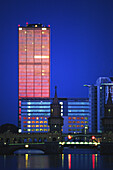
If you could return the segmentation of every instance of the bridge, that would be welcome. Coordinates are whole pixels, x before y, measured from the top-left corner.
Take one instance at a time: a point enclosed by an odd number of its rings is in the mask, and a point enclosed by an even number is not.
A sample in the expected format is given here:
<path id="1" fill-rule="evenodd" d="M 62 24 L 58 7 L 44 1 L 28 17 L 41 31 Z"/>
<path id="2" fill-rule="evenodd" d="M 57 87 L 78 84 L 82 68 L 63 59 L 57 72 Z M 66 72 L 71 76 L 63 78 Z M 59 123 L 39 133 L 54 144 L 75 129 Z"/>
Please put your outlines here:
<path id="1" fill-rule="evenodd" d="M 21 149 L 36 149 L 44 151 L 46 153 L 60 153 L 62 152 L 61 145 L 60 146 L 59 142 L 62 141 L 62 137 L 61 133 L 31 133 L 33 134 L 27 133 L 21 133 L 23 134 L 17 133 L 13 133 L 6 131 L 8 132 L 2 133 L 0 135 L 0 154 L 10 154 L 14 153 L 14 151 Z"/>
<path id="2" fill-rule="evenodd" d="M 0 154 L 13 154 L 14 152 L 15 151 L 21 149 L 36 149 L 41 150 L 45 153 L 62 153 L 64 147 L 66 146 L 73 147 L 73 146 L 80 147 L 82 146 L 87 147 L 92 147 L 100 145 L 101 137 L 101 135 L 99 134 L 86 134 L 88 135 L 82 134 L 71 134 L 53 133 L 31 133 L 33 134 L 27 133 L 21 133 L 23 134 L 17 133 L 16 134 L 6 131 L 8 132 L 2 133 L 0 135 Z M 95 139 L 93 140 L 91 139 L 92 135 L 95 135 Z M 69 140 L 69 136 L 71 136 L 71 137 Z"/>

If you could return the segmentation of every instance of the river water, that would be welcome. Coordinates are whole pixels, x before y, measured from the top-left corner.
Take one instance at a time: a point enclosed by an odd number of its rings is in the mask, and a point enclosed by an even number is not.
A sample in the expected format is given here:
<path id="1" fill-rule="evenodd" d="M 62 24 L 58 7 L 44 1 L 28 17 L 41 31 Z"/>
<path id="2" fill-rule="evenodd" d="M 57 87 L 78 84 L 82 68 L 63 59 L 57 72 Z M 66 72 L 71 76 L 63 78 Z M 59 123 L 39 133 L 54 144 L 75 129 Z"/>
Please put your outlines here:
<path id="1" fill-rule="evenodd" d="M 18 152 L 18 154 L 11 155 L 5 156 L 7 155 L 1 156 L 0 157 L 0 170 L 17 170 L 26 169 L 30 170 L 35 169 L 52 169 L 50 170 L 57 169 L 66 169 L 85 170 L 92 170 L 96 169 L 105 170 L 113 170 L 113 155 L 100 155 L 99 151 L 95 150 L 87 149 L 65 149 L 63 152 L 63 154 L 46 155 L 39 152 L 41 154 L 37 154 L 37 151 L 26 151 L 26 150 Z"/>

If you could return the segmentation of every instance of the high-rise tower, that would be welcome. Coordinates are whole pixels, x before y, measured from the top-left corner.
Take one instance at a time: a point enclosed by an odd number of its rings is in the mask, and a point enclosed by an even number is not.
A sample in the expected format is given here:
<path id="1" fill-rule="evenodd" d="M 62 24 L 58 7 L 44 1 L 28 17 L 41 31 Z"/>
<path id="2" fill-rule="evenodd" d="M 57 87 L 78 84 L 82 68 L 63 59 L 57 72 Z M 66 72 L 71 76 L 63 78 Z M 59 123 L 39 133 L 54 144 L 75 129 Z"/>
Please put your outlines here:
<path id="1" fill-rule="evenodd" d="M 50 26 L 44 26 L 41 24 L 29 24 L 27 22 L 25 27 L 19 25 L 18 28 L 18 88 L 19 108 L 19 129 L 21 125 L 21 99 L 24 98 L 28 99 L 29 98 L 46 98 L 50 97 Z"/>
<path id="2" fill-rule="evenodd" d="M 43 26 L 42 24 L 27 24 L 26 27 L 21 27 L 20 25 L 18 29 L 19 35 L 19 59 L 18 64 L 19 62 L 19 91 L 18 96 L 19 94 L 19 99 L 22 97 L 50 97 L 50 27 Z"/>

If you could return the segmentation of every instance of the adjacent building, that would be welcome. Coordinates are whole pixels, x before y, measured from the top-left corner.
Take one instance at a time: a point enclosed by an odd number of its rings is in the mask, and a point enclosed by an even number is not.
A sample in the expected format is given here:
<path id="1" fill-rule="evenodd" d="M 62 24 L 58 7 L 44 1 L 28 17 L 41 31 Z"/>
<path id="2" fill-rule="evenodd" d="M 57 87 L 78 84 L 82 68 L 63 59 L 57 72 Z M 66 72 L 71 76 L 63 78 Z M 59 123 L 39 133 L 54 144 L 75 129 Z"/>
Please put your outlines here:
<path id="1" fill-rule="evenodd" d="M 111 92 L 112 102 L 113 100 L 113 77 L 99 77 L 96 82 L 96 84 L 92 85 L 87 85 L 89 88 L 89 102 L 90 106 L 91 120 L 92 127 L 91 130 L 92 132 L 96 132 L 101 133 L 103 131 L 102 120 L 102 119 L 104 116 L 105 109 L 104 109 L 108 99 L 109 93 L 109 86 L 110 88 L 110 94 Z"/>

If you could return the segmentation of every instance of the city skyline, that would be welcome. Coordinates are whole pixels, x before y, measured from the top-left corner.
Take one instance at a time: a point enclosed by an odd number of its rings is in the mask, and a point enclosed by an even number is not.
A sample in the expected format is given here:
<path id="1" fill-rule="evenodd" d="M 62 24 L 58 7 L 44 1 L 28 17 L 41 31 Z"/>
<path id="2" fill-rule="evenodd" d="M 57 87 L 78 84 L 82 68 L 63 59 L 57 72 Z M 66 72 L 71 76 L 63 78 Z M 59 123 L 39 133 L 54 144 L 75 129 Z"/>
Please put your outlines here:
<path id="1" fill-rule="evenodd" d="M 18 24 L 25 25 L 26 22 L 31 23 L 43 23 L 50 24 L 51 28 L 51 84 L 50 88 L 51 90 L 51 98 L 54 94 L 54 86 L 57 85 L 58 89 L 58 97 L 88 97 L 88 90 L 82 86 L 87 83 L 90 84 L 94 84 L 98 77 L 103 76 L 112 76 L 112 71 L 113 66 L 112 61 L 112 48 L 113 42 L 112 37 L 113 31 L 112 33 L 113 27 L 112 20 L 113 16 L 112 11 L 113 3 L 112 1 L 106 2 L 99 1 L 98 2 L 80 1 L 83 3 L 72 1 L 73 2 L 63 1 L 51 2 L 53 1 L 38 1 L 31 4 L 29 0 L 27 3 L 23 2 L 23 8 L 20 6 L 21 2 L 13 3 L 12 2 L 2 3 L 1 17 L 2 15 L 3 17 L 1 20 L 2 27 L 1 28 L 1 63 L 1 71 L 0 78 L 2 83 L 1 84 L 1 112 L 2 116 L 1 119 L 0 124 L 8 122 L 12 123 L 17 124 L 18 111 L 17 110 L 18 100 L 17 102 L 18 76 L 18 66 L 17 61 L 18 61 L 17 28 Z M 35 7 L 39 6 L 39 8 Z"/>

